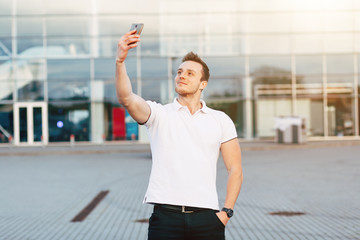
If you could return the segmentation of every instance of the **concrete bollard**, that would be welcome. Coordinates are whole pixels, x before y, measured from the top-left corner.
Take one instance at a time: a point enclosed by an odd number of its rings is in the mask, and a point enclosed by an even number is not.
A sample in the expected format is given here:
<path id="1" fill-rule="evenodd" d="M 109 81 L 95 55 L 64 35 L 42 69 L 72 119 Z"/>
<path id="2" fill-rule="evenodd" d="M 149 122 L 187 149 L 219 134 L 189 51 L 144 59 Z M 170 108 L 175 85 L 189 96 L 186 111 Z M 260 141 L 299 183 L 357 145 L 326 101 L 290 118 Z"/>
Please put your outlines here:
<path id="1" fill-rule="evenodd" d="M 75 138 L 74 134 L 71 134 L 70 137 L 70 144 L 72 148 L 75 144 Z"/>

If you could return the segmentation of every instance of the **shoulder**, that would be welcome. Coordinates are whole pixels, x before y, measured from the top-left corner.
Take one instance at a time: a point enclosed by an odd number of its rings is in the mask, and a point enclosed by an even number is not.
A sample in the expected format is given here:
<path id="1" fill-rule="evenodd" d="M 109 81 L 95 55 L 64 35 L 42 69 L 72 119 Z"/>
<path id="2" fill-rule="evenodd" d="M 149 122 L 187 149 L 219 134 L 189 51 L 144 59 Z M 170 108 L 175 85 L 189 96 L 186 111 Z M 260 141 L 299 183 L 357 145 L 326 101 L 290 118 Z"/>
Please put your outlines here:
<path id="1" fill-rule="evenodd" d="M 217 118 L 221 119 L 222 120 L 231 120 L 231 118 L 225 113 L 223 111 L 217 110 L 207 107 L 208 113 L 212 115 Z"/>

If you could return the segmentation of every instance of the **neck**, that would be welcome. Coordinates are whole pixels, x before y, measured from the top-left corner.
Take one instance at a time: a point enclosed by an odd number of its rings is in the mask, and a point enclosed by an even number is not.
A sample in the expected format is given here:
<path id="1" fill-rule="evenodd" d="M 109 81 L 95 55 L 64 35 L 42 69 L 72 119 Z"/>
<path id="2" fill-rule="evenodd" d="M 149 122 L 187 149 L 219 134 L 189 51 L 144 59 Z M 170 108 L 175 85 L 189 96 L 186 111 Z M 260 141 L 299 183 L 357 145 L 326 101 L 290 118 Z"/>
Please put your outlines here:
<path id="1" fill-rule="evenodd" d="M 200 102 L 200 97 L 192 97 L 182 96 L 180 94 L 177 98 L 178 102 L 183 106 L 187 106 L 191 114 L 193 114 L 200 109 L 201 109 L 202 105 L 201 100 Z"/>

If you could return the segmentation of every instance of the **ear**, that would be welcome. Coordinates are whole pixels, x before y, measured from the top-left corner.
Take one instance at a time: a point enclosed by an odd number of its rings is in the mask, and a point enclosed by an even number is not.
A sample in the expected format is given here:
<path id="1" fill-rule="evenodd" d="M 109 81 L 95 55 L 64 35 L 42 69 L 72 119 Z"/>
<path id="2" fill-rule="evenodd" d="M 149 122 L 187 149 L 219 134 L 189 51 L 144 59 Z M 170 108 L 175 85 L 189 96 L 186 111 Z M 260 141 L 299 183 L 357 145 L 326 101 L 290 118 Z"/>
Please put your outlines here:
<path id="1" fill-rule="evenodd" d="M 200 90 L 206 89 L 204 88 L 207 86 L 208 82 L 206 81 L 201 81 L 200 86 Z"/>

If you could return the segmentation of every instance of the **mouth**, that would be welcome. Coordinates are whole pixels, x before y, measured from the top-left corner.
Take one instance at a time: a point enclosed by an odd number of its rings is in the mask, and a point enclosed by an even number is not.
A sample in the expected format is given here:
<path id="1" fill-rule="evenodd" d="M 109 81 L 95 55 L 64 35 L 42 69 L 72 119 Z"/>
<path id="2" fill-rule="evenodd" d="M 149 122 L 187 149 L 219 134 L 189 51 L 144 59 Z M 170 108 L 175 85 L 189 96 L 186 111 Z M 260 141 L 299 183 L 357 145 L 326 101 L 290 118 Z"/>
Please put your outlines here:
<path id="1" fill-rule="evenodd" d="M 187 85 L 185 82 L 180 82 L 176 83 L 178 84 L 181 85 L 179 84 Z"/>

